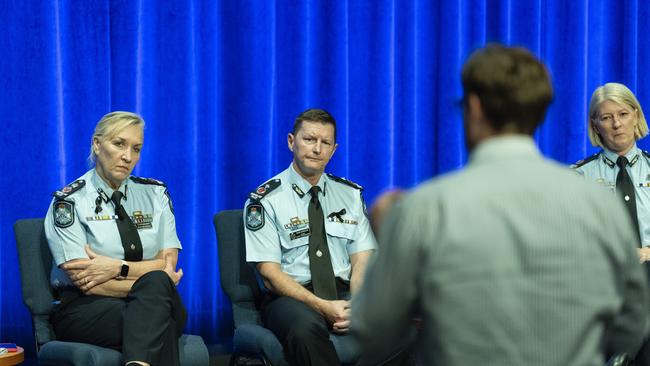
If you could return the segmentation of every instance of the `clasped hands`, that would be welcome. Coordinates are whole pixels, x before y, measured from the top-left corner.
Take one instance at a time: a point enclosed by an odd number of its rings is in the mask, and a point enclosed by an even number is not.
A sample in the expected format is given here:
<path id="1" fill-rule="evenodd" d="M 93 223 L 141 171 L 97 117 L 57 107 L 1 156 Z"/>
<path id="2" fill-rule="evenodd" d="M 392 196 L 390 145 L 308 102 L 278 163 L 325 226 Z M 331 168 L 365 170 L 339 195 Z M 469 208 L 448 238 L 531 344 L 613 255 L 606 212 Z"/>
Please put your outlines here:
<path id="1" fill-rule="evenodd" d="M 67 274 L 73 282 L 75 286 L 85 293 L 88 294 L 91 289 L 106 282 L 114 279 L 120 274 L 121 264 L 121 260 L 97 254 L 91 249 L 89 245 L 85 245 L 85 250 L 89 258 L 87 259 L 80 259 L 67 262 L 60 266 Z M 168 254 L 164 256 L 165 265 L 163 269 L 177 286 L 183 275 L 182 269 L 176 270 L 173 261 L 172 255 Z"/>
<path id="2" fill-rule="evenodd" d="M 332 326 L 332 330 L 336 333 L 342 334 L 348 332 L 350 324 L 351 302 L 347 300 L 331 300 L 333 301 L 324 300 L 324 306 L 321 307 L 321 311 L 328 321 Z"/>

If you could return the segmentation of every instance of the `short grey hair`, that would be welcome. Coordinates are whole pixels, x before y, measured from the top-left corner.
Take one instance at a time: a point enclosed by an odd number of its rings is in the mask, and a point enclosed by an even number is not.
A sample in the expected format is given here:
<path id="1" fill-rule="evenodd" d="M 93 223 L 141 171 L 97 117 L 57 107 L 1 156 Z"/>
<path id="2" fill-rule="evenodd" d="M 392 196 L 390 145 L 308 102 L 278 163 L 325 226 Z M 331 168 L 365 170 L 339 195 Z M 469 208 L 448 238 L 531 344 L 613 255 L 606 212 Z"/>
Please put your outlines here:
<path id="1" fill-rule="evenodd" d="M 634 110 L 638 119 L 635 129 L 635 140 L 639 140 L 648 134 L 648 126 L 641 106 L 637 99 L 630 89 L 623 84 L 610 82 L 598 87 L 593 93 L 590 101 L 588 117 L 588 132 L 589 138 L 593 146 L 604 147 L 601 137 L 596 131 L 594 124 L 597 122 L 598 114 L 598 109 L 601 103 L 605 101 L 611 101 L 622 106 L 628 106 Z"/>

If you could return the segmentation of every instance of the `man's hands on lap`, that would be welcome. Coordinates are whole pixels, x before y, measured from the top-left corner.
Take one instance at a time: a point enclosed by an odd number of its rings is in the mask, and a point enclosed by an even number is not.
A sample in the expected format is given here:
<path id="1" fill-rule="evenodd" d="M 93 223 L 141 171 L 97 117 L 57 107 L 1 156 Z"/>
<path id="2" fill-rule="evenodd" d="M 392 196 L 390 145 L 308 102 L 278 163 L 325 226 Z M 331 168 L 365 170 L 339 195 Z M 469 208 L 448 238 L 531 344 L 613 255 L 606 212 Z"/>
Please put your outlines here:
<path id="1" fill-rule="evenodd" d="M 347 333 L 350 325 L 350 313 L 351 305 L 350 301 L 344 300 L 335 300 L 331 301 L 327 300 L 321 300 L 323 301 L 322 305 L 318 309 L 332 326 L 332 330 L 337 333 Z"/>

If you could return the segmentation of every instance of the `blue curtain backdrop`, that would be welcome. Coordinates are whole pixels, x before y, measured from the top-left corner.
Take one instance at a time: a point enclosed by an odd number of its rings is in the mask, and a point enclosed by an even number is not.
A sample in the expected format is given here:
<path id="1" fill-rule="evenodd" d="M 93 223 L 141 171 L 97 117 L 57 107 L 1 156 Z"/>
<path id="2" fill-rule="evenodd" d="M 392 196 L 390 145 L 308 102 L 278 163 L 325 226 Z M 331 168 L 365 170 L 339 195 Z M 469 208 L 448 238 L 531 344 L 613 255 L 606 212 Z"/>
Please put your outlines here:
<path id="1" fill-rule="evenodd" d="M 176 1 L 133 0 L 21 1 L 0 1 L 0 128 L 0 193 L 0 264 L 0 340 L 14 340 L 32 351 L 30 319 L 20 297 L 19 276 L 12 226 L 16 219 L 45 216 L 51 193 L 84 173 L 92 128 L 102 115 L 115 109 L 139 112 L 147 122 L 143 155 L 135 174 L 165 180 L 174 199 L 178 232 L 184 247 L 180 261 L 186 275 L 179 287 L 190 315 L 186 331 L 202 335 L 209 344 L 224 341 L 232 334 L 230 304 L 220 288 L 216 244 L 211 216 L 220 210 L 242 207 L 247 192 L 288 165 L 291 157 L 286 146 L 286 136 L 296 115 L 309 106 L 329 109 L 338 120 L 339 148 L 328 170 L 364 185 L 369 203 L 388 187 L 410 187 L 431 177 L 461 167 L 466 159 L 458 100 L 461 96 L 459 70 L 471 51 L 492 41 L 526 46 L 548 64 L 555 86 L 555 100 L 536 138 L 544 154 L 567 164 L 594 152 L 585 133 L 587 102 L 594 88 L 607 81 L 623 82 L 636 92 L 642 104 L 650 109 L 649 34 L 650 1 L 559 0 L 321 1 L 214 0 Z"/>

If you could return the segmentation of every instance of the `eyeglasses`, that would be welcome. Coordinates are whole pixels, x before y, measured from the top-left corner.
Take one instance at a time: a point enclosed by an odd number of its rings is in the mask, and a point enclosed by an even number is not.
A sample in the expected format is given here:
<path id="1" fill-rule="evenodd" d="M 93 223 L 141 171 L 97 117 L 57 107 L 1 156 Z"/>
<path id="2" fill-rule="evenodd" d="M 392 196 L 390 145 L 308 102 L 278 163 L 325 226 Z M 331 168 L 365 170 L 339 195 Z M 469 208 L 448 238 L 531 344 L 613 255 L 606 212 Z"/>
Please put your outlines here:
<path id="1" fill-rule="evenodd" d="M 614 123 L 615 119 L 622 123 L 629 121 L 633 116 L 633 112 L 626 110 L 621 111 L 614 114 L 608 113 L 596 117 L 597 121 L 603 124 L 607 124 Z"/>

